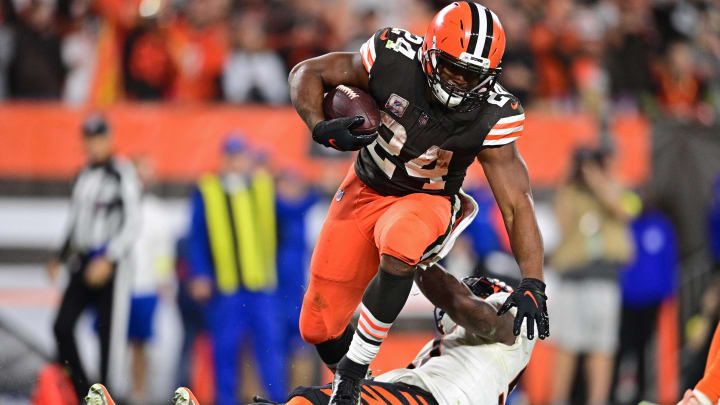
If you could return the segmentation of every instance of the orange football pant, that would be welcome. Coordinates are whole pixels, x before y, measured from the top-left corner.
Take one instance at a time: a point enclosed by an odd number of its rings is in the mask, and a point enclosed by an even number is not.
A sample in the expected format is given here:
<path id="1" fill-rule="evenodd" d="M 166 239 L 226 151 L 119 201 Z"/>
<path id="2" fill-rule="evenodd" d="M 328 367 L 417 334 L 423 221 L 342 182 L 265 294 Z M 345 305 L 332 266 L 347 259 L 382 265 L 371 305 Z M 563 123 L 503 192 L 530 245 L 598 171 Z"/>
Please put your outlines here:
<path id="1" fill-rule="evenodd" d="M 380 195 L 362 182 L 351 167 L 332 202 L 311 259 L 309 287 L 305 294 L 300 317 L 300 332 L 305 341 L 312 344 L 319 344 L 339 337 L 344 331 L 361 300 L 365 289 L 377 272 L 381 255 L 386 254 L 412 265 L 417 264 L 428 247 L 447 232 L 451 218 L 451 205 L 448 197 L 418 193 L 400 197 Z"/>

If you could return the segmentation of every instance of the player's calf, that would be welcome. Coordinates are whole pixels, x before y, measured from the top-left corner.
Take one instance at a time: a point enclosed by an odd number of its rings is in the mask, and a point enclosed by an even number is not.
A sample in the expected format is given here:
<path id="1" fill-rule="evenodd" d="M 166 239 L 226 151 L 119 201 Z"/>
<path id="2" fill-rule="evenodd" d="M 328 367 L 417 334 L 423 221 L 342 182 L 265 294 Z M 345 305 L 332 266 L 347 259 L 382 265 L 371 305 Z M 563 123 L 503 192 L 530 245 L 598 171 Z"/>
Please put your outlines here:
<path id="1" fill-rule="evenodd" d="M 392 325 L 402 309 L 408 297 L 413 281 L 412 266 L 390 256 L 383 255 L 380 268 L 377 274 L 370 283 L 363 296 L 358 324 L 347 354 L 338 364 L 336 377 L 333 383 L 333 394 L 329 404 L 354 404 L 359 402 L 360 388 L 362 379 L 366 377 L 370 363 L 376 356 L 382 343 L 387 336 Z"/>

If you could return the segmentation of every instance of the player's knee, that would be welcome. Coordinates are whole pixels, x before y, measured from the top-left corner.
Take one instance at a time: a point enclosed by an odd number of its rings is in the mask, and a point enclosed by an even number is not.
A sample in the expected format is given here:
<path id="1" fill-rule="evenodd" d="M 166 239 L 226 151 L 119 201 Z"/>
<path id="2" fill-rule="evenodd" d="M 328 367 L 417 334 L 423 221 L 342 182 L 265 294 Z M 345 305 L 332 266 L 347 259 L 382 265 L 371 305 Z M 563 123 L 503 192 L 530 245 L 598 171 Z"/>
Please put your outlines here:
<path id="1" fill-rule="evenodd" d="M 413 264 L 409 264 L 404 261 L 389 254 L 382 254 L 380 260 L 380 268 L 388 273 L 401 276 L 410 274 L 414 271 L 415 267 Z"/>
<path id="2" fill-rule="evenodd" d="M 302 338 L 306 343 L 315 345 L 323 343 L 330 340 L 330 336 L 325 329 L 321 328 L 313 327 L 307 325 L 301 321 L 300 324 L 300 334 Z"/>

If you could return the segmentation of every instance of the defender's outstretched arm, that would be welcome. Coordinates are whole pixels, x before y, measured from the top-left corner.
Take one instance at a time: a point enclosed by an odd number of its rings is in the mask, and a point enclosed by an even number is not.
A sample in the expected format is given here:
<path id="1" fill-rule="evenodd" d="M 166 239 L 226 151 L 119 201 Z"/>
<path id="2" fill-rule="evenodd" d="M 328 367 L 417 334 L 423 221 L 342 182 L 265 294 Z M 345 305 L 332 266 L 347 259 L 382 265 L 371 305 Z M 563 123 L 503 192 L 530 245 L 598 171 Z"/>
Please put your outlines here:
<path id="1" fill-rule="evenodd" d="M 442 309 L 458 324 L 469 332 L 488 339 L 510 345 L 516 341 L 512 331 L 514 317 L 508 312 L 498 317 L 496 308 L 473 294 L 468 287 L 452 275 L 447 272 L 440 265 L 436 264 L 424 270 L 415 271 L 415 280 L 422 292 L 433 304 Z"/>

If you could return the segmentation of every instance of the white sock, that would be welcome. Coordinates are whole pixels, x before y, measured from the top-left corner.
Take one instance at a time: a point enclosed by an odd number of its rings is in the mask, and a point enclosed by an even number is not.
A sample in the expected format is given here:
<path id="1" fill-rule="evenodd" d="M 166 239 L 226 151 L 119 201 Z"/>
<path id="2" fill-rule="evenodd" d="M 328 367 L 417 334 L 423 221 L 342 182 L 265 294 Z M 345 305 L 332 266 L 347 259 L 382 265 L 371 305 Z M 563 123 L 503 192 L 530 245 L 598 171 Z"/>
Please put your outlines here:
<path id="1" fill-rule="evenodd" d="M 377 320 L 365 306 L 361 304 L 360 315 L 357 327 L 346 357 L 356 363 L 368 365 L 376 356 L 382 343 L 387 336 L 392 323 L 387 323 Z"/>

